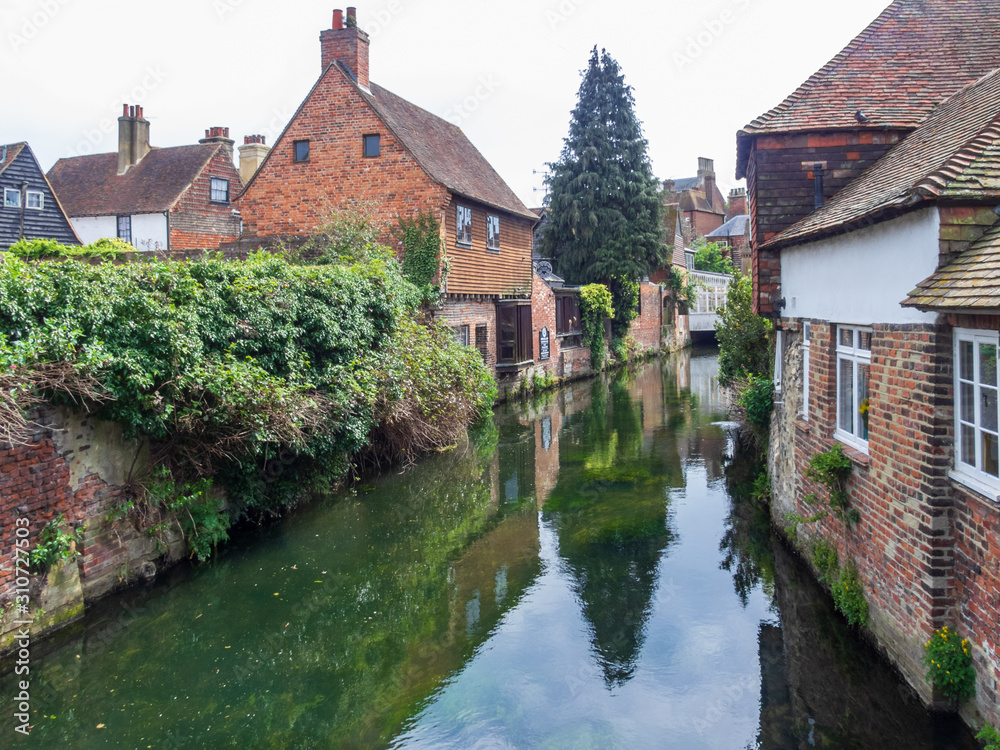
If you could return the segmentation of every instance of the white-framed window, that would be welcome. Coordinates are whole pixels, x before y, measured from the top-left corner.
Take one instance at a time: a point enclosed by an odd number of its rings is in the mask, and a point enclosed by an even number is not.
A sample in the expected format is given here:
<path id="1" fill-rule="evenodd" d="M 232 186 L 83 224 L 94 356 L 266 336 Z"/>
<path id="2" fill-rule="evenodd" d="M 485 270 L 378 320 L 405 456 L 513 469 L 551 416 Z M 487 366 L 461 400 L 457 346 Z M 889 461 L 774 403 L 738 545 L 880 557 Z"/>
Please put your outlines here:
<path id="1" fill-rule="evenodd" d="M 866 452 L 868 448 L 869 384 L 871 352 L 872 329 L 852 326 L 837 326 L 837 428 L 834 436 L 840 440 Z"/>
<path id="2" fill-rule="evenodd" d="M 956 329 L 954 333 L 955 388 L 956 472 L 979 483 L 985 484 L 993 489 L 993 499 L 1000 488 L 1000 457 L 998 453 L 1000 417 L 998 410 L 998 378 L 997 374 L 998 332 L 978 330 Z"/>
<path id="3" fill-rule="evenodd" d="M 783 351 L 783 329 L 777 327 L 775 338 L 775 357 L 773 379 L 775 393 L 781 394 L 783 370 L 783 363 L 782 359 Z"/>
<path id="4" fill-rule="evenodd" d="M 491 250 L 500 250 L 500 221 L 499 216 L 487 215 L 487 248 Z"/>
<path id="5" fill-rule="evenodd" d="M 229 203 L 229 181 L 226 179 L 212 177 L 210 187 L 210 201 L 214 203 Z"/>
<path id="6" fill-rule="evenodd" d="M 42 210 L 44 207 L 44 193 L 37 191 L 27 191 L 26 196 L 26 207 L 29 209 Z"/>
<path id="7" fill-rule="evenodd" d="M 460 325 L 453 329 L 458 343 L 463 346 L 470 346 L 470 325 Z"/>
<path id="8" fill-rule="evenodd" d="M 471 235 L 472 213 L 471 208 L 459 205 L 457 207 L 456 220 L 456 243 L 463 245 L 472 245 Z"/>
<path id="9" fill-rule="evenodd" d="M 4 191 L 4 208 L 19 208 L 21 205 L 21 191 L 17 189 L 5 188 Z"/>
<path id="10" fill-rule="evenodd" d="M 803 342 L 802 346 L 803 360 L 803 383 L 802 390 L 803 398 L 801 414 L 804 420 L 808 421 L 809 417 L 810 365 L 811 323 L 807 321 L 803 323 Z"/>

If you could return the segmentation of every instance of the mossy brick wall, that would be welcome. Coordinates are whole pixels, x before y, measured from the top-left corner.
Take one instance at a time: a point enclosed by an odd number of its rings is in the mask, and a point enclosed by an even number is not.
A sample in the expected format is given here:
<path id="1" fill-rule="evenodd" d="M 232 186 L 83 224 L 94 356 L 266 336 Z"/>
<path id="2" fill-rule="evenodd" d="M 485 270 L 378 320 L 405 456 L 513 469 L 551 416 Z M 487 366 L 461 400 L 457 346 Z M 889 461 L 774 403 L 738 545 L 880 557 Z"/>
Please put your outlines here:
<path id="1" fill-rule="evenodd" d="M 996 683 L 1000 674 L 1000 509 L 948 478 L 953 460 L 952 330 L 949 325 L 874 325 L 870 382 L 869 454 L 844 447 L 853 464 L 848 489 L 851 505 L 861 516 L 852 527 L 834 517 L 799 526 L 796 543 L 808 554 L 808 545 L 821 537 L 836 544 L 841 561 L 854 560 L 863 581 L 871 618 L 869 629 L 884 652 L 928 704 L 934 700 L 922 666 L 923 644 L 934 629 L 947 625 L 957 628 L 973 642 L 978 685 L 976 706 L 993 724 L 1000 723 Z M 802 320 L 785 320 L 783 392 L 775 409 L 769 459 L 775 494 L 771 512 L 777 524 L 784 525 L 788 511 L 807 517 L 820 509 L 802 502 L 810 492 L 826 498 L 826 490 L 804 478 L 811 456 L 832 447 L 836 415 L 836 377 L 835 326 L 819 320 L 811 323 L 809 420 L 802 418 Z"/>
<path id="2" fill-rule="evenodd" d="M 635 338 L 641 351 L 660 351 L 662 331 L 661 325 L 663 292 L 658 284 L 644 282 L 640 284 L 641 306 L 640 314 L 630 325 L 630 332 Z"/>

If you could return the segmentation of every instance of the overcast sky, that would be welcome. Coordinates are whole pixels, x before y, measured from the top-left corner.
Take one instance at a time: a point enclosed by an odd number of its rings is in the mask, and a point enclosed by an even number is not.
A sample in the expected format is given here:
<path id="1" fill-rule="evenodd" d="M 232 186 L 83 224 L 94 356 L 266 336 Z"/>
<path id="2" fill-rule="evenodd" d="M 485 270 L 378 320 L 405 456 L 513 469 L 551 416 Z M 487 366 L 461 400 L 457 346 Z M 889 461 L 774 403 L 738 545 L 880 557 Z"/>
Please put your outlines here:
<path id="1" fill-rule="evenodd" d="M 371 80 L 459 125 L 528 206 L 540 205 L 544 165 L 558 158 L 589 51 L 596 44 L 617 59 L 634 93 L 655 173 L 660 178 L 694 176 L 699 156 L 714 158 L 722 191 L 738 185 L 735 179 L 735 131 L 776 104 L 835 54 L 880 13 L 890 0 L 839 0 L 834 14 L 829 3 L 780 0 L 619 1 L 603 4 L 593 0 L 375 0 L 357 3 L 359 24 L 371 34 Z M 239 146 L 245 134 L 264 133 L 270 146 L 320 74 L 319 32 L 330 27 L 335 4 L 328 0 L 1 0 L 0 5 L 0 61 L 4 74 L 0 144 L 28 140 L 46 171 L 59 157 L 116 150 L 121 103 L 141 104 L 151 124 L 151 145 L 163 147 L 197 142 L 209 126 L 227 126 Z"/>

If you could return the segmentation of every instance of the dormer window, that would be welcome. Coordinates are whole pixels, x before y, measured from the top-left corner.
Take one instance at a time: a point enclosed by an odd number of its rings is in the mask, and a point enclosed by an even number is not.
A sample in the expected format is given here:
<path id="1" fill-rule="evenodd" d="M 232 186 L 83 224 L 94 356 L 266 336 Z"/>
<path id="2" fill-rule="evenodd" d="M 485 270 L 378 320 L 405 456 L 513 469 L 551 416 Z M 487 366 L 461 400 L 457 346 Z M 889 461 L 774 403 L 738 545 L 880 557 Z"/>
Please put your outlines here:
<path id="1" fill-rule="evenodd" d="M 42 210 L 44 207 L 44 194 L 38 191 L 28 191 L 26 194 L 26 207 L 29 209 Z"/>
<path id="2" fill-rule="evenodd" d="M 380 156 L 380 135 L 378 134 L 363 135 L 363 156 L 367 158 L 377 157 Z"/>
<path id="3" fill-rule="evenodd" d="M 487 215 L 487 248 L 491 250 L 500 250 L 500 221 L 498 216 Z"/>
<path id="4" fill-rule="evenodd" d="M 464 206 L 457 206 L 456 241 L 459 245 L 471 246 L 472 242 L 471 237 L 471 233 L 472 213 L 471 208 Z"/>
<path id="5" fill-rule="evenodd" d="M 19 208 L 21 205 L 21 194 L 20 190 L 8 188 L 4 188 L 4 207 L 9 208 Z"/>
<path id="6" fill-rule="evenodd" d="M 229 180 L 218 178 L 211 178 L 211 189 L 210 198 L 211 202 L 229 204 Z"/>
<path id="7" fill-rule="evenodd" d="M 310 155 L 310 140 L 300 140 L 298 141 L 294 141 L 294 162 L 304 162 L 309 161 Z"/>

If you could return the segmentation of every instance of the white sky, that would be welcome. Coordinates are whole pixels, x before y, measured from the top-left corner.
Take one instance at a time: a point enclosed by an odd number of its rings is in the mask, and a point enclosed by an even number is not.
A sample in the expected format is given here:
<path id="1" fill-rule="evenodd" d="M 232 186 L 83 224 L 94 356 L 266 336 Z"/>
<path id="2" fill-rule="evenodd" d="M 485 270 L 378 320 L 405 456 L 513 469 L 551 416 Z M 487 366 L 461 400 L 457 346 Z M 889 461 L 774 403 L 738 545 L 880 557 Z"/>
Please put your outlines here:
<path id="1" fill-rule="evenodd" d="M 735 182 L 735 131 L 754 117 L 776 105 L 874 19 L 890 0 L 840 0 L 835 7 L 813 0 L 720 0 L 598 3 L 594 0 L 374 0 L 357 4 L 359 24 L 371 34 L 371 80 L 422 107 L 461 124 L 467 135 L 528 206 L 540 205 L 544 165 L 558 158 L 589 51 L 596 43 L 617 59 L 633 91 L 658 178 L 694 176 L 699 156 L 713 158 L 724 194 Z M 227 126 L 239 146 L 245 134 L 264 133 L 272 144 L 320 73 L 319 33 L 331 25 L 335 0 L 1 0 L 0 5 L 0 66 L 4 73 L 0 144 L 28 140 L 46 171 L 59 157 L 116 150 L 121 103 L 141 104 L 151 124 L 151 143 L 163 147 L 197 142 L 209 126 Z"/>

